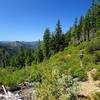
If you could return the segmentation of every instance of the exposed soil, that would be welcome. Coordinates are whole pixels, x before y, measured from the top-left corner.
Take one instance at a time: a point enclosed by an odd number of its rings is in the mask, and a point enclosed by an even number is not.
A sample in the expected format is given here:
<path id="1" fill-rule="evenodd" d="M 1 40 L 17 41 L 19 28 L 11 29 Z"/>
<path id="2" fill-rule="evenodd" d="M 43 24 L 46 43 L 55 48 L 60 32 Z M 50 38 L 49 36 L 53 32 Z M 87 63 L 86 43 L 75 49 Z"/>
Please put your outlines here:
<path id="1" fill-rule="evenodd" d="M 91 74 L 95 72 L 95 69 L 94 69 L 91 71 L 87 72 L 88 79 L 89 80 L 85 82 L 81 82 L 80 87 L 81 87 L 80 94 L 86 96 L 90 95 L 98 91 L 100 91 L 100 88 L 98 84 L 100 83 L 100 81 L 94 81 Z"/>

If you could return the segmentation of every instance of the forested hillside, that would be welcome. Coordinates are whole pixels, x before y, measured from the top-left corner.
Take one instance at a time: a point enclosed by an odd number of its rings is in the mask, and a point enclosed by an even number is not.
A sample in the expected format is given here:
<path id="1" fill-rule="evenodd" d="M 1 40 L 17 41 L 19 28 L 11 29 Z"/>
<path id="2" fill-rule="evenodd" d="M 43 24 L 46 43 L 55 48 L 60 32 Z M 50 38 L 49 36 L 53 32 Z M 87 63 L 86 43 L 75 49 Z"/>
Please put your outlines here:
<path id="1" fill-rule="evenodd" d="M 98 80 L 100 83 L 100 1 L 92 0 L 91 5 L 87 12 L 85 16 L 81 16 L 80 19 L 75 18 L 75 21 L 68 31 L 65 33 L 62 32 L 62 27 L 59 19 L 57 23 L 54 32 L 51 32 L 49 28 L 46 28 L 44 32 L 43 39 L 43 40 L 38 42 L 38 47 L 34 49 L 28 48 L 29 49 L 21 47 L 15 54 L 11 48 L 1 47 L 0 48 L 0 85 L 5 84 L 3 85 L 10 86 L 14 86 L 26 81 L 35 83 L 34 84 L 35 90 L 35 96 L 34 96 L 36 100 L 77 100 L 78 97 L 80 93 L 80 83 L 87 81 L 88 81 L 88 77 L 87 73 L 93 69 L 96 69 L 96 72 L 91 75 L 93 77 L 94 81 Z M 100 93 L 94 93 L 94 100 L 100 100 L 97 98 L 100 98 Z M 87 96 L 84 100 L 90 100 L 91 96 Z"/>
<path id="2" fill-rule="evenodd" d="M 18 53 L 21 52 L 22 48 L 26 54 L 26 52 L 31 52 L 32 50 L 32 53 L 34 49 L 38 47 L 38 42 L 37 41 L 35 42 L 36 41 L 32 42 L 26 42 L 14 41 L 10 42 L 6 41 L 0 41 L 0 58 L 1 56 L 0 62 L 0 66 L 4 67 L 13 66 L 14 66 L 13 63 L 14 61 L 11 60 L 15 57 L 17 59 L 16 55 L 20 54 Z"/>

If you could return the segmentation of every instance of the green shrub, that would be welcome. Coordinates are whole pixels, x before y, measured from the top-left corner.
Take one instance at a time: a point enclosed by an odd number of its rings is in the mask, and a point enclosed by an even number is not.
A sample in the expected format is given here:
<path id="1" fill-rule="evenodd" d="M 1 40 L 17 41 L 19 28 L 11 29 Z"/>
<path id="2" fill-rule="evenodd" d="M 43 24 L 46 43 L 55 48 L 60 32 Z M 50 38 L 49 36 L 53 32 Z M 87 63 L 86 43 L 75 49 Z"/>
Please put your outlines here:
<path id="1" fill-rule="evenodd" d="M 36 84 L 35 87 L 36 85 L 35 89 L 36 88 L 35 92 L 36 90 L 35 95 L 35 99 L 38 100 L 38 98 L 42 100 L 70 100 L 72 95 L 74 95 L 74 97 L 78 95 L 79 91 L 79 84 L 76 79 L 72 79 L 74 78 L 69 75 L 66 75 L 64 74 L 59 77 L 58 76 L 52 77 L 52 80 L 46 80 L 48 79 L 44 80 L 45 81 L 41 84 Z"/>
<path id="2" fill-rule="evenodd" d="M 100 80 L 100 71 L 99 70 L 94 74 L 92 76 L 95 81 L 96 80 Z"/>
<path id="3" fill-rule="evenodd" d="M 83 63 L 83 67 L 86 68 L 87 68 L 88 65 L 91 65 L 93 64 L 93 60 L 94 60 L 93 56 L 89 55 L 84 55 L 82 62 Z M 91 67 L 92 67 L 93 66 L 91 66 Z"/>
<path id="4" fill-rule="evenodd" d="M 100 98 L 100 92 L 97 92 L 95 93 L 98 98 L 97 100 L 99 100 Z"/>
<path id="5" fill-rule="evenodd" d="M 74 78 L 78 78 L 79 81 L 86 81 L 87 79 L 87 75 L 85 71 L 86 70 L 84 70 L 80 68 L 76 68 L 78 69 L 73 70 L 73 76 Z"/>
<path id="6" fill-rule="evenodd" d="M 100 38 L 99 37 L 89 43 L 88 48 L 87 46 L 87 50 L 89 53 L 93 53 L 93 51 L 100 50 Z"/>
<path id="7" fill-rule="evenodd" d="M 98 30 L 97 29 L 96 34 L 97 37 L 100 36 L 100 30 Z"/>
<path id="8" fill-rule="evenodd" d="M 94 60 L 95 64 L 98 64 L 100 61 L 100 51 L 95 51 L 94 53 L 95 59 Z"/>

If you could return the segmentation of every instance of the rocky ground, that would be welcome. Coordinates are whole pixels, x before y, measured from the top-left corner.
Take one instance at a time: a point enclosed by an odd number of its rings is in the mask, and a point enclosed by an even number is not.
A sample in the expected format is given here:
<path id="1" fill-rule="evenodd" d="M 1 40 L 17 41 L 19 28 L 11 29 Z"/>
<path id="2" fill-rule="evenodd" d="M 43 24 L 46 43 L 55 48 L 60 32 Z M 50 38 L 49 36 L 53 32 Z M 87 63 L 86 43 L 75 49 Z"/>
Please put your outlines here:
<path id="1" fill-rule="evenodd" d="M 5 87 L 5 89 L 7 93 L 8 94 L 5 93 L 2 87 L 0 87 L 0 100 L 34 100 L 34 95 L 33 97 L 34 93 L 34 85 L 31 83 L 26 82 L 24 83 L 17 85 L 19 86 L 12 87 L 8 88 L 10 87 Z"/>

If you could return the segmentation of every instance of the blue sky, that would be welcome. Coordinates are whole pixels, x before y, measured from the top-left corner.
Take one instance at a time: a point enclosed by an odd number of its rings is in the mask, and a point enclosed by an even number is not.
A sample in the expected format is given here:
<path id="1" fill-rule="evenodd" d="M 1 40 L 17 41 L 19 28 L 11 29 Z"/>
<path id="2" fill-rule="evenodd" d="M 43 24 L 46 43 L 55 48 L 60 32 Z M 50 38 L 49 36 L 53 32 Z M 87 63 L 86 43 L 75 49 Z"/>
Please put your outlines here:
<path id="1" fill-rule="evenodd" d="M 43 33 L 45 29 L 45 28 L 49 27 L 51 31 L 54 31 L 57 20 L 60 19 L 62 26 L 63 32 L 66 32 L 73 23 L 75 18 L 77 17 L 79 18 L 80 16 L 85 14 L 90 5 L 90 1 L 92 0 L 0 0 L 0 41 L 36 41 L 40 39 L 42 39 Z"/>

